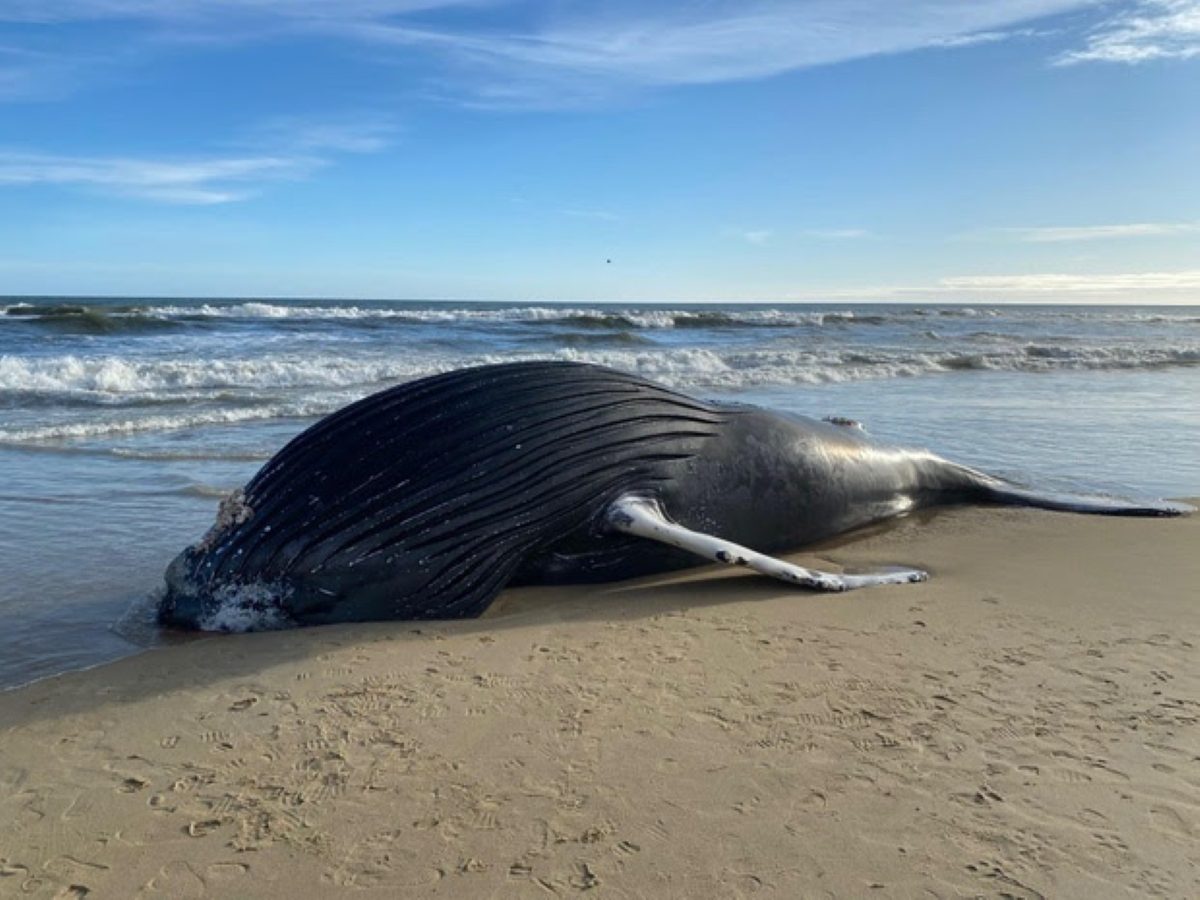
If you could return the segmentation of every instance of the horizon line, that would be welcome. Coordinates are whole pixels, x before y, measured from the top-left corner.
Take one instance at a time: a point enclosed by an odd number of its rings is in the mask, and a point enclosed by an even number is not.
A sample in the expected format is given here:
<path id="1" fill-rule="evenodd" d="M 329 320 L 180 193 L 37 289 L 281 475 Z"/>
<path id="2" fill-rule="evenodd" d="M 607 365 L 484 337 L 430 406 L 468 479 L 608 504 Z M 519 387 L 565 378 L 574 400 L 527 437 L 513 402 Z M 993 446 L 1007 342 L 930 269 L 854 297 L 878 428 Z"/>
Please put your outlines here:
<path id="1" fill-rule="evenodd" d="M 312 295 L 210 295 L 176 294 L 0 294 L 0 301 L 54 300 L 81 301 L 97 300 L 170 301 L 258 302 L 399 303 L 516 305 L 668 306 L 672 305 L 707 306 L 727 305 L 742 306 L 869 305 L 876 306 L 992 306 L 1015 307 L 1066 306 L 1123 307 L 1200 307 L 1200 297 L 1188 300 L 1144 302 L 1121 300 L 1053 300 L 941 299 L 933 300 L 856 298 L 852 299 L 756 300 L 625 300 L 420 298 Z"/>

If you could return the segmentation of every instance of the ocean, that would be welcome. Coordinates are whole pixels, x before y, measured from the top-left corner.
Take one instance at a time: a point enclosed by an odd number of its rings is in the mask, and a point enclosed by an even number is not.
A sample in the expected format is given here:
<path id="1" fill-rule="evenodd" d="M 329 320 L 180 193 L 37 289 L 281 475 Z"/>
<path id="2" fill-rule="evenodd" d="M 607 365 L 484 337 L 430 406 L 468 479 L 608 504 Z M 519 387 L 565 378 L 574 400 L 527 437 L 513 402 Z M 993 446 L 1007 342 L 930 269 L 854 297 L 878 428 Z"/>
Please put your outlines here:
<path id="1" fill-rule="evenodd" d="M 26 298 L 0 298 L 0 622 L 0 688 L 100 663 L 179 637 L 160 633 L 153 623 L 154 598 L 167 562 L 209 527 L 220 497 L 246 481 L 288 439 L 329 411 L 386 386 L 463 366 L 540 358 L 590 361 L 628 370 L 711 399 L 761 404 L 811 415 L 852 417 L 881 438 L 918 446 L 1029 485 L 1131 496 L 1200 497 L 1200 307 L 849 305 L 633 306 L 336 301 Z"/>

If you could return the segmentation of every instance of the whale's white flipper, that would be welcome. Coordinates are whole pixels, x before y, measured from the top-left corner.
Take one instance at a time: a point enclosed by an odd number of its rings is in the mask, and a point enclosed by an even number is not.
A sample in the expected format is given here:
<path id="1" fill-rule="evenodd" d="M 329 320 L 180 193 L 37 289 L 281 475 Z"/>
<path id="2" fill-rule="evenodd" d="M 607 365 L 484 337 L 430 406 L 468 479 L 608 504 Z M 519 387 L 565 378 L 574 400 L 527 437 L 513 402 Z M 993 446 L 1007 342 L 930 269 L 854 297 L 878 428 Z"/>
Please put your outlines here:
<path id="1" fill-rule="evenodd" d="M 835 574 L 809 569 L 769 556 L 720 538 L 691 530 L 669 521 L 655 502 L 641 497 L 625 496 L 612 503 L 606 514 L 607 523 L 617 531 L 664 543 L 708 559 L 730 565 L 743 566 L 765 575 L 800 586 L 826 591 L 839 592 L 862 587 L 890 584 L 912 583 L 927 580 L 927 573 L 919 570 L 900 568 L 873 574 Z"/>

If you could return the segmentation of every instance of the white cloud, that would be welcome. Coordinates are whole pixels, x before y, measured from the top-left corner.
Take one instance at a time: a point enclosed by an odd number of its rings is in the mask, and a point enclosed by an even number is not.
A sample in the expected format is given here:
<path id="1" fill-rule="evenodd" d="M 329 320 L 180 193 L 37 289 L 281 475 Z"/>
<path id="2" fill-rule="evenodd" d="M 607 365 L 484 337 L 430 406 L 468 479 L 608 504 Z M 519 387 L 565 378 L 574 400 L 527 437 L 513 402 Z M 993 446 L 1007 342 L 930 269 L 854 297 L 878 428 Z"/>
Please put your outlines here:
<path id="1" fill-rule="evenodd" d="M 0 20 L 24 22 L 117 21 L 142 27 L 141 38 L 229 42 L 285 34 L 320 34 L 375 46 L 403 61 L 420 49 L 449 67 L 449 80 L 440 73 L 430 82 L 469 105 L 520 107 L 590 103 L 622 91 L 657 86 L 699 84 L 769 77 L 794 70 L 884 54 L 994 42 L 1036 34 L 1022 24 L 1097 2 L 1093 0 L 713 0 L 702 3 L 649 4 L 627 0 L 590 4 L 529 0 L 280 0 L 10 0 L 0 5 Z M 429 12 L 456 6 L 480 6 L 475 21 L 503 24 L 465 26 L 465 17 L 435 17 Z"/>
<path id="2" fill-rule="evenodd" d="M 839 229 L 807 229 L 801 233 L 805 236 L 823 239 L 839 240 L 844 239 L 853 239 L 862 238 L 870 236 L 870 232 L 864 229 L 858 228 L 841 228 Z"/>
<path id="3" fill-rule="evenodd" d="M 626 92 L 656 87 L 760 79 L 810 67 L 931 48 L 958 48 L 1046 35 L 1031 24 L 1068 11 L 1104 6 L 1100 0 L 708 0 L 702 3 L 646 3 L 639 0 L 610 0 L 603 5 L 539 0 L 232 0 L 6 0 L 0 3 L 0 21 L 47 24 L 93 21 L 117 22 L 128 29 L 124 40 L 105 50 L 112 58 L 80 63 L 72 53 L 57 53 L 52 32 L 42 28 L 40 51 L 52 51 L 38 64 L 0 59 L 0 99 L 42 94 L 49 75 L 79 87 L 90 81 L 78 73 L 154 55 L 165 41 L 205 41 L 219 44 L 300 36 L 332 37 L 373 48 L 374 62 L 411 62 L 414 52 L 428 55 L 436 65 L 426 69 L 425 91 L 439 97 L 489 109 L 593 105 Z M 1098 60 L 1134 62 L 1162 58 L 1186 58 L 1200 54 L 1200 0 L 1135 0 L 1087 34 L 1085 46 L 1058 57 L 1059 64 Z M 436 14 L 456 7 L 478 7 L 474 16 Z"/>
<path id="4" fill-rule="evenodd" d="M 773 231 L 769 229 L 762 229 L 728 228 L 723 232 L 725 236 L 757 246 L 763 246 L 770 242 L 774 235 Z"/>
<path id="5" fill-rule="evenodd" d="M 83 157 L 0 151 L 0 186 L 49 185 L 93 188 L 119 195 L 177 204 L 207 205 L 225 203 L 248 198 L 264 182 L 304 177 L 323 164 L 321 160 L 309 157 L 283 157 L 261 156 L 176 160 L 117 157 Z"/>
<path id="6" fill-rule="evenodd" d="M 287 117 L 268 120 L 251 131 L 251 138 L 225 145 L 242 147 L 246 152 L 239 155 L 215 155 L 180 158 L 73 156 L 0 148 L 0 187 L 44 185 L 94 189 L 109 194 L 173 204 L 214 205 L 249 199 L 269 184 L 308 178 L 318 170 L 332 164 L 337 154 L 377 152 L 385 148 L 395 128 L 388 117 L 364 113 L 324 119 L 313 117 Z"/>
<path id="7" fill-rule="evenodd" d="M 824 240 L 850 240 L 868 237 L 872 234 L 865 229 L 853 228 L 831 228 L 827 229 L 806 229 L 799 232 L 799 236 Z M 756 245 L 764 245 L 774 240 L 777 235 L 775 230 L 763 228 L 745 228 L 735 227 L 726 229 L 722 233 L 728 237 L 735 238 Z M 787 236 L 791 236 L 793 232 L 788 232 Z"/>
<path id="8" fill-rule="evenodd" d="M 389 16 L 451 6 L 472 5 L 471 0 L 303 0 L 51 0 L 6 0 L 0 8 L 0 21 L 31 23 L 56 23 L 76 21 L 124 20 L 146 20 L 197 24 L 203 21 L 230 21 L 231 16 L 298 20 L 362 18 Z"/>
<path id="9" fill-rule="evenodd" d="M 1162 59 L 1188 59 L 1200 56 L 1200 0 L 1138 0 L 1134 7 L 1102 22 L 1088 38 L 1084 49 L 1066 52 L 1055 61 L 1060 66 L 1094 61 L 1133 64 Z"/>
<path id="10" fill-rule="evenodd" d="M 7 40 L 23 42 L 20 46 L 0 46 L 0 101 L 57 99 L 78 91 L 93 88 L 111 78 L 125 80 L 136 69 L 163 56 L 165 47 L 178 49 L 178 45 L 210 45 L 224 49 L 230 45 L 307 34 L 329 22 L 368 21 L 445 7 L 469 5 L 480 0 L 0 0 L 0 24 L 17 23 Z M 88 46 L 79 38 L 83 31 L 56 27 L 78 23 L 111 23 L 114 35 Z"/>
<path id="11" fill-rule="evenodd" d="M 1132 238 L 1176 236 L 1200 232 L 1200 222 L 1186 223 L 1138 223 L 1083 226 L 1034 227 L 999 229 L 1003 233 L 1010 235 L 1023 242 L 1040 243 L 1050 243 L 1107 240 Z"/>
<path id="12" fill-rule="evenodd" d="M 768 77 L 794 70 L 882 54 L 991 41 L 1031 33 L 1027 30 L 1003 31 L 997 29 L 1087 5 L 1092 0 L 989 0 L 964 4 L 955 0 L 911 0 L 902 4 L 877 0 L 810 0 L 801 4 L 782 0 L 726 1 L 664 9 L 660 6 L 606 6 L 516 32 L 467 32 L 418 28 L 384 21 L 352 22 L 330 26 L 348 38 L 395 47 L 422 47 L 446 54 L 466 70 L 485 76 L 478 99 L 498 105 L 534 103 L 596 92 L 598 83 L 610 88 L 708 83 Z M 496 96 L 497 77 L 501 79 L 501 94 Z"/>
<path id="13" fill-rule="evenodd" d="M 1000 31 L 983 31 L 960 35 L 954 35 L 934 41 L 930 46 L 952 49 L 1000 42 L 1018 38 L 1030 38 L 1042 36 L 1046 33 L 1030 28 L 1023 28 Z"/>
<path id="14" fill-rule="evenodd" d="M 11 45 L 0 45 L 0 100 L 39 100 L 56 99 L 69 93 L 83 81 L 83 72 L 121 56 L 116 52 L 103 59 L 94 54 L 81 52 L 59 53 Z"/>
<path id="15" fill-rule="evenodd" d="M 573 218 L 607 222 L 616 222 L 621 220 L 621 216 L 605 210 L 588 208 L 579 208 L 567 208 L 562 210 L 563 215 Z"/>
<path id="16" fill-rule="evenodd" d="M 324 152 L 357 153 L 376 153 L 389 146 L 399 129 L 391 117 L 376 113 L 363 112 L 330 117 L 302 116 L 281 116 L 262 122 L 253 132 L 247 144 L 283 148 L 293 152 L 319 153 Z"/>
<path id="17" fill-rule="evenodd" d="M 1145 299 L 1161 292 L 1200 292 L 1200 269 L 1170 272 L 1153 272 L 1087 275 L 1051 273 L 1016 275 L 977 275 L 946 277 L 939 280 L 936 286 L 937 291 L 977 296 L 998 295 L 1036 296 L 1057 295 L 1071 296 L 1076 295 L 1101 296 L 1128 295 L 1132 298 Z"/>
<path id="18" fill-rule="evenodd" d="M 798 301 L 879 302 L 917 302 L 1096 304 L 1195 304 L 1200 302 L 1200 269 L 1178 271 L 1095 274 L 1057 273 L 964 275 L 943 277 L 932 282 L 921 283 L 864 285 L 829 289 L 779 290 L 780 295 Z"/>

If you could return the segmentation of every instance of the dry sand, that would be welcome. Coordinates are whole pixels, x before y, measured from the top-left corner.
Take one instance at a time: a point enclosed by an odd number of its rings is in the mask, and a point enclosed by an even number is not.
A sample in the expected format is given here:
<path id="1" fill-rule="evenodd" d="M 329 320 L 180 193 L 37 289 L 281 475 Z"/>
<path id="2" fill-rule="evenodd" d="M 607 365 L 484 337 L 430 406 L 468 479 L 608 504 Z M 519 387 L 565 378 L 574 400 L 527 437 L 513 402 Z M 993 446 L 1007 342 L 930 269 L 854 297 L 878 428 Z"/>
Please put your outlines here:
<path id="1" fill-rule="evenodd" d="M 955 509 L 913 518 L 795 559 L 845 564 L 916 563 L 932 569 L 932 582 L 827 597 L 798 591 L 745 573 L 705 570 L 675 577 L 585 589 L 512 591 L 484 620 L 464 623 L 392 623 L 201 639 L 0 695 L 0 895 L 115 897 L 492 896 L 711 897 L 1200 896 L 1200 517 L 1170 521 L 1092 518 L 1010 509 Z"/>

